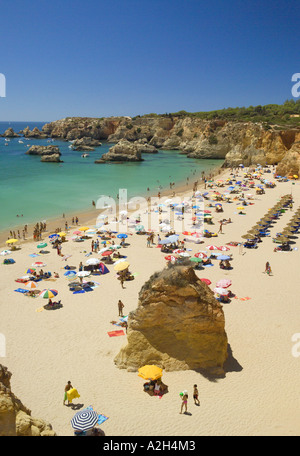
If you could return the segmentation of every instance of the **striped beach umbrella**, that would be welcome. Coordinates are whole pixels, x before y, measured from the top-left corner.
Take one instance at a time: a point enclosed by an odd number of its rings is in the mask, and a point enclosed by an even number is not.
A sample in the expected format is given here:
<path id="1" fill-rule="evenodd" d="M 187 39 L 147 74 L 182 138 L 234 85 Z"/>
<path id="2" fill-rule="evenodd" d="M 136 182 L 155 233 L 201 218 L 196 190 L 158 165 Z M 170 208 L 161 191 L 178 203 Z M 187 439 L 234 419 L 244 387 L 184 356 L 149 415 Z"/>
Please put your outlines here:
<path id="1" fill-rule="evenodd" d="M 230 250 L 229 247 L 225 246 L 221 246 L 217 249 L 222 251 L 226 251 Z"/>
<path id="2" fill-rule="evenodd" d="M 77 274 L 76 271 L 72 270 L 68 270 L 70 271 L 67 271 L 64 273 L 64 277 L 65 275 L 68 279 L 72 279 L 71 278 L 73 279 Z"/>
<path id="3" fill-rule="evenodd" d="M 29 289 L 36 289 L 37 287 L 37 283 L 33 281 L 29 281 L 25 283 L 25 287 Z"/>
<path id="4" fill-rule="evenodd" d="M 44 267 L 47 265 L 43 262 L 36 262 L 31 265 L 34 267 Z"/>
<path id="5" fill-rule="evenodd" d="M 71 422 L 72 427 L 77 430 L 84 431 L 91 429 L 97 424 L 98 420 L 98 414 L 96 411 L 88 409 L 84 409 L 84 410 L 77 412 L 72 419 Z"/>
<path id="6" fill-rule="evenodd" d="M 206 247 L 208 250 L 218 250 L 218 247 L 214 245 L 210 245 Z"/>
<path id="7" fill-rule="evenodd" d="M 167 255 L 166 257 L 165 255 L 165 260 L 168 261 L 169 261 L 173 262 L 177 260 L 177 258 L 175 256 L 171 255 Z"/>
<path id="8" fill-rule="evenodd" d="M 58 291 L 53 289 L 46 289 L 42 291 L 39 295 L 41 297 L 47 299 L 55 297 L 58 293 Z"/>
<path id="9" fill-rule="evenodd" d="M 201 278 L 200 280 L 204 283 L 208 285 L 212 284 L 211 283 L 211 281 L 209 279 L 205 278 Z"/>

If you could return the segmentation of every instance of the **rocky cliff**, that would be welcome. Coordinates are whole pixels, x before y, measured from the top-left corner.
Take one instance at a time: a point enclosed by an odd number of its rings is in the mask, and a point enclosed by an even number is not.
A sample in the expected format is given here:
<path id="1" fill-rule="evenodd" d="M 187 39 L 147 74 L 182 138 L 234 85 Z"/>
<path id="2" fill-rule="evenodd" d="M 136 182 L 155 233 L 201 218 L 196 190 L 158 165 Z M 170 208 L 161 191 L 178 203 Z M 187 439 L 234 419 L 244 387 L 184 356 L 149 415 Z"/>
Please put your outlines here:
<path id="1" fill-rule="evenodd" d="M 208 286 L 198 279 L 193 269 L 188 266 L 170 266 L 161 272 L 154 274 L 142 288 L 139 294 L 139 300 L 137 309 L 128 315 L 127 343 L 115 358 L 115 364 L 120 368 L 135 370 L 146 364 L 155 364 L 169 371 L 190 369 L 201 370 L 211 375 L 224 376 L 223 366 L 227 357 L 227 336 L 225 330 L 224 314 L 221 306 Z"/>
<path id="2" fill-rule="evenodd" d="M 57 434 L 52 430 L 52 426 L 48 423 L 40 419 L 34 418 L 31 415 L 31 411 L 12 393 L 10 384 L 11 374 L 7 369 L 7 368 L 0 364 L 0 436 L 54 436 Z"/>
<path id="3" fill-rule="evenodd" d="M 43 133 L 49 136 L 67 140 L 79 139 L 84 137 L 116 143 L 123 139 L 132 143 L 152 146 L 156 149 L 179 150 L 191 158 L 223 159 L 225 167 L 237 166 L 242 163 L 247 166 L 259 164 L 278 164 L 286 157 L 299 136 L 299 130 L 292 128 L 267 127 L 260 123 L 245 122 L 231 122 L 223 120 L 208 121 L 195 117 L 187 117 L 157 116 L 151 117 L 144 116 L 135 118 L 125 117 L 116 117 L 96 119 L 92 118 L 68 118 L 47 124 L 43 128 Z M 288 175 L 289 171 L 287 157 L 285 169 Z M 145 146 L 142 152 L 147 152 Z"/>
<path id="4" fill-rule="evenodd" d="M 138 162 L 143 160 L 139 149 L 137 145 L 126 140 L 122 139 L 114 146 L 109 149 L 108 153 L 102 155 L 101 159 L 95 161 L 95 163 L 118 162 Z"/>

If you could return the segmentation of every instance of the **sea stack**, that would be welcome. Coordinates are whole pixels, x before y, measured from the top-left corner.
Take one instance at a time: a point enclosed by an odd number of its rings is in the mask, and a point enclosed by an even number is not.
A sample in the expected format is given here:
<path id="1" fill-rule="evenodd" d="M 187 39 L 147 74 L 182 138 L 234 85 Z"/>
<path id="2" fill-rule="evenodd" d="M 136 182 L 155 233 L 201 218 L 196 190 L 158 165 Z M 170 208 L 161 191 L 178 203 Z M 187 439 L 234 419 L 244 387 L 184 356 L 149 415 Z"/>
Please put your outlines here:
<path id="1" fill-rule="evenodd" d="M 118 162 L 138 162 L 143 161 L 142 156 L 141 158 L 141 153 L 137 145 L 133 144 L 126 140 L 120 140 L 118 143 L 109 149 L 108 153 L 102 155 L 101 159 L 95 161 L 95 163 Z"/>
<path id="2" fill-rule="evenodd" d="M 117 366 L 131 371 L 136 370 L 146 364 L 154 364 L 168 371 L 172 371 L 192 369 L 217 377 L 225 376 L 224 365 L 227 358 L 227 336 L 225 330 L 225 321 L 222 306 L 215 298 L 210 288 L 197 277 L 192 267 L 170 265 L 162 271 L 153 275 L 144 285 L 140 291 L 137 309 L 128 315 L 127 345 L 123 347 L 114 360 Z"/>
<path id="3" fill-rule="evenodd" d="M 41 162 L 47 162 L 62 163 L 62 160 L 60 159 L 61 155 L 60 151 L 58 146 L 49 145 L 47 146 L 40 146 L 34 145 L 36 146 L 31 146 L 26 153 L 26 154 L 31 155 L 40 155 L 41 157 Z"/>

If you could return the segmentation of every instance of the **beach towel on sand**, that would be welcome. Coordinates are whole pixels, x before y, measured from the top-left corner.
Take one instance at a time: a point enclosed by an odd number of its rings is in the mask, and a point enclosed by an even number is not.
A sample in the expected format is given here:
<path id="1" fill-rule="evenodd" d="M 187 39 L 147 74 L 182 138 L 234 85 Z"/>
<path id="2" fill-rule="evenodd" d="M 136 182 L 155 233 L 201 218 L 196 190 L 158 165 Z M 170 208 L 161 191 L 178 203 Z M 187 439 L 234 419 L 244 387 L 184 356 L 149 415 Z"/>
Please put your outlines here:
<path id="1" fill-rule="evenodd" d="M 125 335 L 124 331 L 122 330 L 116 330 L 118 331 L 114 331 L 108 332 L 109 337 L 114 337 L 118 336 Z"/>
<path id="2" fill-rule="evenodd" d="M 19 288 L 13 291 L 23 293 L 25 293 L 29 291 L 30 290 Z"/>
<path id="3" fill-rule="evenodd" d="M 109 417 L 106 416 L 102 414 L 98 414 L 98 420 L 97 424 L 99 425 L 106 421 Z M 92 406 L 88 406 L 87 409 L 89 410 L 93 410 L 93 407 Z"/>
<path id="4" fill-rule="evenodd" d="M 69 402 L 72 403 L 72 400 L 76 398 L 79 398 L 80 396 L 77 390 L 77 389 L 74 388 L 67 391 L 67 397 Z"/>

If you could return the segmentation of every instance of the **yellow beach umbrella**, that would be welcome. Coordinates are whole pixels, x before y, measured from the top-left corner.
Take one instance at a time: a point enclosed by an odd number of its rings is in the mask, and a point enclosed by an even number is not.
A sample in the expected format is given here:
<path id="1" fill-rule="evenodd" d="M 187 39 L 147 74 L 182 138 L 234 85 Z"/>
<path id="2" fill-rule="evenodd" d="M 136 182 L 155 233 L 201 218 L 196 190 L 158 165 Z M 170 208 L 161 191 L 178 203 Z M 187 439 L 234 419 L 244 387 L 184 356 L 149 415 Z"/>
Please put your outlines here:
<path id="1" fill-rule="evenodd" d="M 242 210 L 246 207 L 242 206 L 237 207 L 238 210 Z"/>
<path id="2" fill-rule="evenodd" d="M 157 366 L 153 365 L 146 365 L 138 369 L 138 376 L 139 376 L 146 380 L 156 380 L 162 376 L 162 369 Z"/>
<path id="3" fill-rule="evenodd" d="M 10 243 L 14 243 L 18 242 L 18 239 L 9 239 L 5 242 L 8 244 Z"/>
<path id="4" fill-rule="evenodd" d="M 85 231 L 89 230 L 89 227 L 80 227 L 79 230 L 81 231 Z"/>
<path id="5" fill-rule="evenodd" d="M 66 233 L 64 232 L 58 232 L 60 233 L 56 233 L 61 237 L 65 237 L 66 235 Z"/>
<path id="6" fill-rule="evenodd" d="M 124 261 L 125 262 L 121 262 L 115 265 L 114 268 L 115 271 L 122 271 L 128 268 L 130 264 L 129 263 Z"/>

